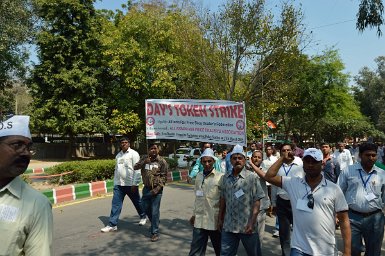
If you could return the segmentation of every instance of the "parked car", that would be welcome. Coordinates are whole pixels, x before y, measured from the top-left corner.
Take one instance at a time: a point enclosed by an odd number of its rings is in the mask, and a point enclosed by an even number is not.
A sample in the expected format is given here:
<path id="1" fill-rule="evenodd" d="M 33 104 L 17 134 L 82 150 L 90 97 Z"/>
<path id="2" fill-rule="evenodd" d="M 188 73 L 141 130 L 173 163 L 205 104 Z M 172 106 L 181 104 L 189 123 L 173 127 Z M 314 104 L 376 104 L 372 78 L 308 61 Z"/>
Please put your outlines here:
<path id="1" fill-rule="evenodd" d="M 188 163 L 187 160 L 190 159 L 190 167 L 194 161 L 195 162 L 197 158 L 201 155 L 201 150 L 198 148 L 188 148 L 184 147 L 186 148 L 178 148 L 175 153 L 176 154 L 171 154 L 170 153 L 169 158 L 177 158 L 178 163 L 178 167 L 187 167 Z"/>

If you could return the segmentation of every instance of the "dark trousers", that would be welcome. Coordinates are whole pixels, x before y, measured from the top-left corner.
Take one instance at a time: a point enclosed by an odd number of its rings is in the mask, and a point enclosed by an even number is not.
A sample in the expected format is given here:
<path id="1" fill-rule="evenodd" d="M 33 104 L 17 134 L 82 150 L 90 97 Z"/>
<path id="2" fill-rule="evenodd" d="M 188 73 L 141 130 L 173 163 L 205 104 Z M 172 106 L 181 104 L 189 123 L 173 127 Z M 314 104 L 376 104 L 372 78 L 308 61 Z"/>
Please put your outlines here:
<path id="1" fill-rule="evenodd" d="M 221 256 L 233 256 L 237 255 L 238 245 L 239 247 L 239 241 L 242 241 L 242 243 L 245 249 L 248 256 L 258 256 L 262 255 L 261 253 L 261 249 L 259 237 L 257 232 L 252 234 L 234 233 L 222 231 L 221 244 Z"/>
<path id="2" fill-rule="evenodd" d="M 210 230 L 202 229 L 193 227 L 193 236 L 189 256 L 204 256 L 205 254 L 209 236 L 215 252 L 215 254 L 218 256 L 220 255 L 221 239 L 221 233 L 217 230 L 214 231 Z"/>
<path id="3" fill-rule="evenodd" d="M 289 256 L 290 254 L 291 230 L 290 225 L 293 224 L 292 208 L 291 207 L 290 200 L 285 200 L 278 196 L 277 197 L 276 207 L 277 206 L 276 212 L 279 224 L 279 235 L 282 254 L 282 256 Z"/>

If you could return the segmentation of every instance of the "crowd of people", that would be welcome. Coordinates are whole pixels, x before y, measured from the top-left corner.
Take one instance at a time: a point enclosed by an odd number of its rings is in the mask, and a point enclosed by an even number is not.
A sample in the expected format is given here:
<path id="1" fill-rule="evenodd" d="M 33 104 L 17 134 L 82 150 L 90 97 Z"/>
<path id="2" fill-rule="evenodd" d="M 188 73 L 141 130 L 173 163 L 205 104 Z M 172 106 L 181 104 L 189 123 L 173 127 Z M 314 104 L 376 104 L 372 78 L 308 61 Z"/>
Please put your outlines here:
<path id="1" fill-rule="evenodd" d="M 276 216 L 276 223 L 282 255 L 337 255 L 339 249 L 345 255 L 356 255 L 380 256 L 385 224 L 384 210 L 385 194 L 385 160 L 383 148 L 371 143 L 365 142 L 347 149 L 345 143 L 338 143 L 338 148 L 333 150 L 333 145 L 326 143 L 303 150 L 295 144 L 281 144 L 278 151 L 273 145 L 268 145 L 262 150 L 261 144 L 251 143 L 248 150 L 238 144 L 223 151 L 221 157 L 217 157 L 210 143 L 203 143 L 203 152 L 190 173 L 190 182 L 195 177 L 194 190 L 195 199 L 192 215 L 189 221 L 193 228 L 189 255 L 205 255 L 209 237 L 216 255 L 237 255 L 240 240 L 249 256 L 260 255 L 264 244 L 266 216 Z M 34 190 L 19 177 L 27 168 L 31 157 L 30 151 L 32 143 L 29 128 L 29 116 L 15 116 L 0 125 L 0 231 L 4 234 L 0 240 L 0 255 L 53 255 L 52 246 L 52 213 L 51 204 L 45 196 Z M 126 195 L 130 198 L 139 216 L 139 225 L 146 225 L 147 219 L 151 222 L 150 240 L 156 243 L 159 239 L 160 205 L 167 178 L 168 164 L 159 154 L 159 144 L 148 143 L 148 154 L 140 158 L 139 154 L 130 147 L 129 138 L 121 138 L 120 143 L 120 151 L 116 156 L 113 196 L 109 222 L 100 232 L 117 232 L 119 219 L 124 199 Z M 341 248 L 337 248 L 335 234 L 337 228 L 341 229 L 343 244 Z M 142 197 L 139 191 L 139 182 L 143 182 Z"/>

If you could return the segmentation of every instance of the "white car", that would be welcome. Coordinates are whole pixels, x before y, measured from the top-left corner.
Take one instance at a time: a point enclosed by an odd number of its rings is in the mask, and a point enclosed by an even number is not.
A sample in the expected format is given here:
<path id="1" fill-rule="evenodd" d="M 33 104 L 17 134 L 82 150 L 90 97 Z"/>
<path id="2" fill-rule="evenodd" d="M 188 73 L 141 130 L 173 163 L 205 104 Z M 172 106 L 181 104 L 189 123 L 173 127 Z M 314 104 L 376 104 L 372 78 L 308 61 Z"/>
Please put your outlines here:
<path id="1" fill-rule="evenodd" d="M 178 148 L 175 153 L 176 154 L 171 154 L 170 153 L 169 158 L 177 158 L 178 163 L 178 167 L 187 167 L 188 164 L 187 159 L 188 157 L 193 158 L 190 162 L 190 166 L 192 165 L 193 161 L 195 161 L 201 154 L 201 150 L 198 148 Z"/>

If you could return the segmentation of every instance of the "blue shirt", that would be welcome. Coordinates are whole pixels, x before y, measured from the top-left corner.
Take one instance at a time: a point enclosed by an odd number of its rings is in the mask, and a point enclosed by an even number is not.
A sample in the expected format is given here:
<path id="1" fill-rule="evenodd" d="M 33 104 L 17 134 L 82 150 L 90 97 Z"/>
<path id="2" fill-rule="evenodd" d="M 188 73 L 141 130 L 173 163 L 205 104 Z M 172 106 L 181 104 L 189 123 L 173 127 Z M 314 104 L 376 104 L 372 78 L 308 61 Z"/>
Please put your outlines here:
<path id="1" fill-rule="evenodd" d="M 341 188 L 345 196 L 346 200 L 348 204 L 351 209 L 356 211 L 365 213 L 372 212 L 376 210 L 384 208 L 385 198 L 385 172 L 381 169 L 374 165 L 368 174 L 362 167 L 360 163 L 356 163 L 356 164 L 348 166 L 348 168 L 342 171 L 338 179 L 338 184 Z M 372 194 L 375 196 L 367 196 Z"/>

